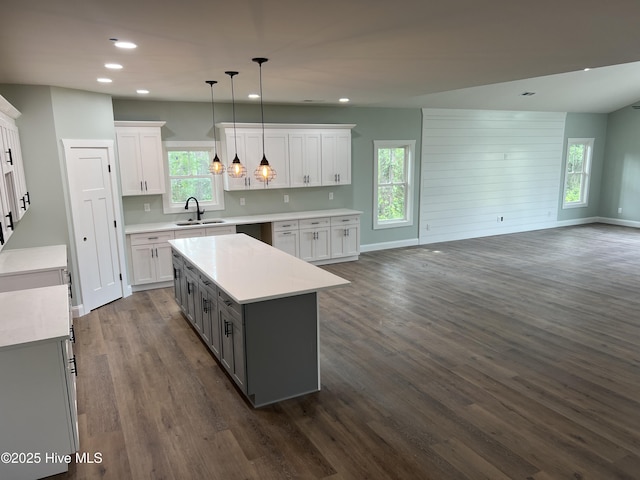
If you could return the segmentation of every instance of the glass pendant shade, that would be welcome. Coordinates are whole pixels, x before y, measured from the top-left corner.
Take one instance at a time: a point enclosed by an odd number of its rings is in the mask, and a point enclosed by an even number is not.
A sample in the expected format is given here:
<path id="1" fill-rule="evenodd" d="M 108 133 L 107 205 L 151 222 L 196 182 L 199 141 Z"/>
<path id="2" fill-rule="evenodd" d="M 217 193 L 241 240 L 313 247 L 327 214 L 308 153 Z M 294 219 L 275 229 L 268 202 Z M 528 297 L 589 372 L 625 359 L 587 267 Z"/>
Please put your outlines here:
<path id="1" fill-rule="evenodd" d="M 215 116 L 214 96 L 213 91 L 213 85 L 218 82 L 213 80 L 209 80 L 204 83 L 209 84 L 211 89 L 212 120 L 214 139 L 214 157 L 211 164 L 209 166 L 209 170 L 211 174 L 217 175 L 221 175 L 225 170 L 224 166 L 220 160 L 217 154 L 217 141 L 216 137 Z"/>
<path id="2" fill-rule="evenodd" d="M 233 162 L 228 166 L 227 171 L 227 176 L 234 178 L 243 178 L 246 174 L 246 168 L 240 161 L 237 154 L 237 135 L 236 130 L 235 107 L 235 99 L 234 90 L 233 77 L 239 73 L 236 71 L 226 71 L 225 74 L 229 75 L 231 79 L 232 95 L 232 105 L 234 134 L 235 156 Z"/>
<path id="3" fill-rule="evenodd" d="M 260 78 L 260 102 L 261 110 L 262 132 L 262 136 L 263 156 L 260 163 L 254 172 L 254 175 L 257 180 L 263 182 L 265 186 L 276 177 L 276 171 L 270 166 L 265 153 L 265 144 L 264 121 L 263 95 L 262 86 L 262 64 L 269 60 L 265 58 L 258 57 L 251 60 L 259 64 Z"/>

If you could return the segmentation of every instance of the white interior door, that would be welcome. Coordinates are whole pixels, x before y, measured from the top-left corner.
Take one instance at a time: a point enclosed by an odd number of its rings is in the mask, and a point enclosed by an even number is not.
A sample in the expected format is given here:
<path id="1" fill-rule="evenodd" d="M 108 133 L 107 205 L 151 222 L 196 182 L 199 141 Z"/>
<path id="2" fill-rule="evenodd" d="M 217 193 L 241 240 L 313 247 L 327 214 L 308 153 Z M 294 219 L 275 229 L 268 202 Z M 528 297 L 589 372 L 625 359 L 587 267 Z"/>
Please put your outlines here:
<path id="1" fill-rule="evenodd" d="M 84 313 L 124 296 L 123 291 L 117 239 L 111 174 L 109 170 L 111 150 L 105 147 L 81 147 L 65 146 L 69 193 L 72 211 L 72 219 Z"/>

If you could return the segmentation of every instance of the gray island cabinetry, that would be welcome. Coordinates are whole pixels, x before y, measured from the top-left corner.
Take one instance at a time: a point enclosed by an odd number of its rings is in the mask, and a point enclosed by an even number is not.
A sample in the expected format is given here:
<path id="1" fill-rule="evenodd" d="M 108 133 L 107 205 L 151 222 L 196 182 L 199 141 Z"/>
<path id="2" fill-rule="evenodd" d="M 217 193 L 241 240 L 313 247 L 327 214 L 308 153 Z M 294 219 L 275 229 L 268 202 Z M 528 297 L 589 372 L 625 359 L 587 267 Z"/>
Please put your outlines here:
<path id="1" fill-rule="evenodd" d="M 346 280 L 243 234 L 214 237 L 202 237 L 171 240 L 174 272 L 175 297 L 184 314 L 222 366 L 255 408 L 320 390 L 318 291 L 350 284 Z"/>

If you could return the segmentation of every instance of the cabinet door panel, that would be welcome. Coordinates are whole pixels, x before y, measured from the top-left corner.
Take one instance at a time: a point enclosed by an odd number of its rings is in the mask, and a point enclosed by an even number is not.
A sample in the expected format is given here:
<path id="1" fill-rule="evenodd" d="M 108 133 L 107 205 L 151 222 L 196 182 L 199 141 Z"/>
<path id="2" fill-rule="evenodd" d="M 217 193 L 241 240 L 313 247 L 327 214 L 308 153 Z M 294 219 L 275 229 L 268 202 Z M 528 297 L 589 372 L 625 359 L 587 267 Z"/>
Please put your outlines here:
<path id="1" fill-rule="evenodd" d="M 296 230 L 291 230 L 289 231 L 275 232 L 273 239 L 273 247 L 277 248 L 298 258 L 300 254 L 299 239 L 299 232 Z"/>
<path id="2" fill-rule="evenodd" d="M 156 264 L 156 279 L 158 282 L 169 281 L 173 280 L 173 268 L 171 246 L 167 243 L 162 244 L 154 244 Z"/>
<path id="3" fill-rule="evenodd" d="M 155 260 L 153 248 L 151 245 L 137 245 L 131 247 L 132 256 L 131 256 L 134 284 L 142 284 L 154 282 L 156 277 L 155 268 Z"/>
<path id="4" fill-rule="evenodd" d="M 152 128 L 151 131 L 142 130 L 140 133 L 140 154 L 142 175 L 142 179 L 144 183 L 144 194 L 161 194 L 165 192 L 164 162 L 159 129 Z"/>
<path id="5" fill-rule="evenodd" d="M 137 132 L 131 132 L 118 130 L 117 133 L 117 141 L 120 175 L 122 190 L 122 195 L 140 195 L 144 193 L 143 188 L 143 183 L 142 167 L 140 159 L 140 150 L 139 137 Z"/>

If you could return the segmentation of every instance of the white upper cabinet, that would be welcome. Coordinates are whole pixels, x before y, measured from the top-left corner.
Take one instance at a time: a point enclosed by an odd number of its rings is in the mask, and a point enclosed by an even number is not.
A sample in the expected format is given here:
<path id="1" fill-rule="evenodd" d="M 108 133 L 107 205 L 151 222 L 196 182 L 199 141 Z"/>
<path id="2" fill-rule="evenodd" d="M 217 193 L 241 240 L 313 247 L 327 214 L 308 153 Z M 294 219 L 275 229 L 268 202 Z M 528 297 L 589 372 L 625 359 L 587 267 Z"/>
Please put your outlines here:
<path id="1" fill-rule="evenodd" d="M 16 109 L 0 95 L 0 250 L 12 233 L 16 223 L 20 220 L 29 208 L 31 203 L 31 199 L 27 188 L 18 129 L 14 120 L 20 116 L 20 112 Z"/>
<path id="2" fill-rule="evenodd" d="M 322 141 L 321 145 L 322 155 L 322 185 L 338 185 L 351 183 L 351 130 L 346 131 L 339 131 L 326 133 L 322 133 Z"/>
<path id="3" fill-rule="evenodd" d="M 289 137 L 290 187 L 300 187 L 321 186 L 321 135 L 318 133 L 291 133 Z"/>
<path id="4" fill-rule="evenodd" d="M 141 122 L 119 121 L 115 123 L 121 184 L 123 196 L 134 195 L 164 194 L 165 190 L 164 162 L 161 138 L 161 128 L 166 122 Z"/>
<path id="5" fill-rule="evenodd" d="M 293 188 L 351 183 L 351 129 L 356 125 L 265 124 L 264 141 L 264 148 L 267 159 L 277 174 L 275 179 L 265 185 L 254 177 L 254 171 L 262 159 L 262 126 L 258 124 L 236 124 L 235 129 L 233 123 L 219 123 L 219 128 L 225 156 L 223 162 L 228 167 L 234 159 L 236 151 L 241 162 L 248 170 L 244 178 L 233 178 L 225 173 L 224 180 L 224 190 L 235 190 L 277 188 Z"/>

